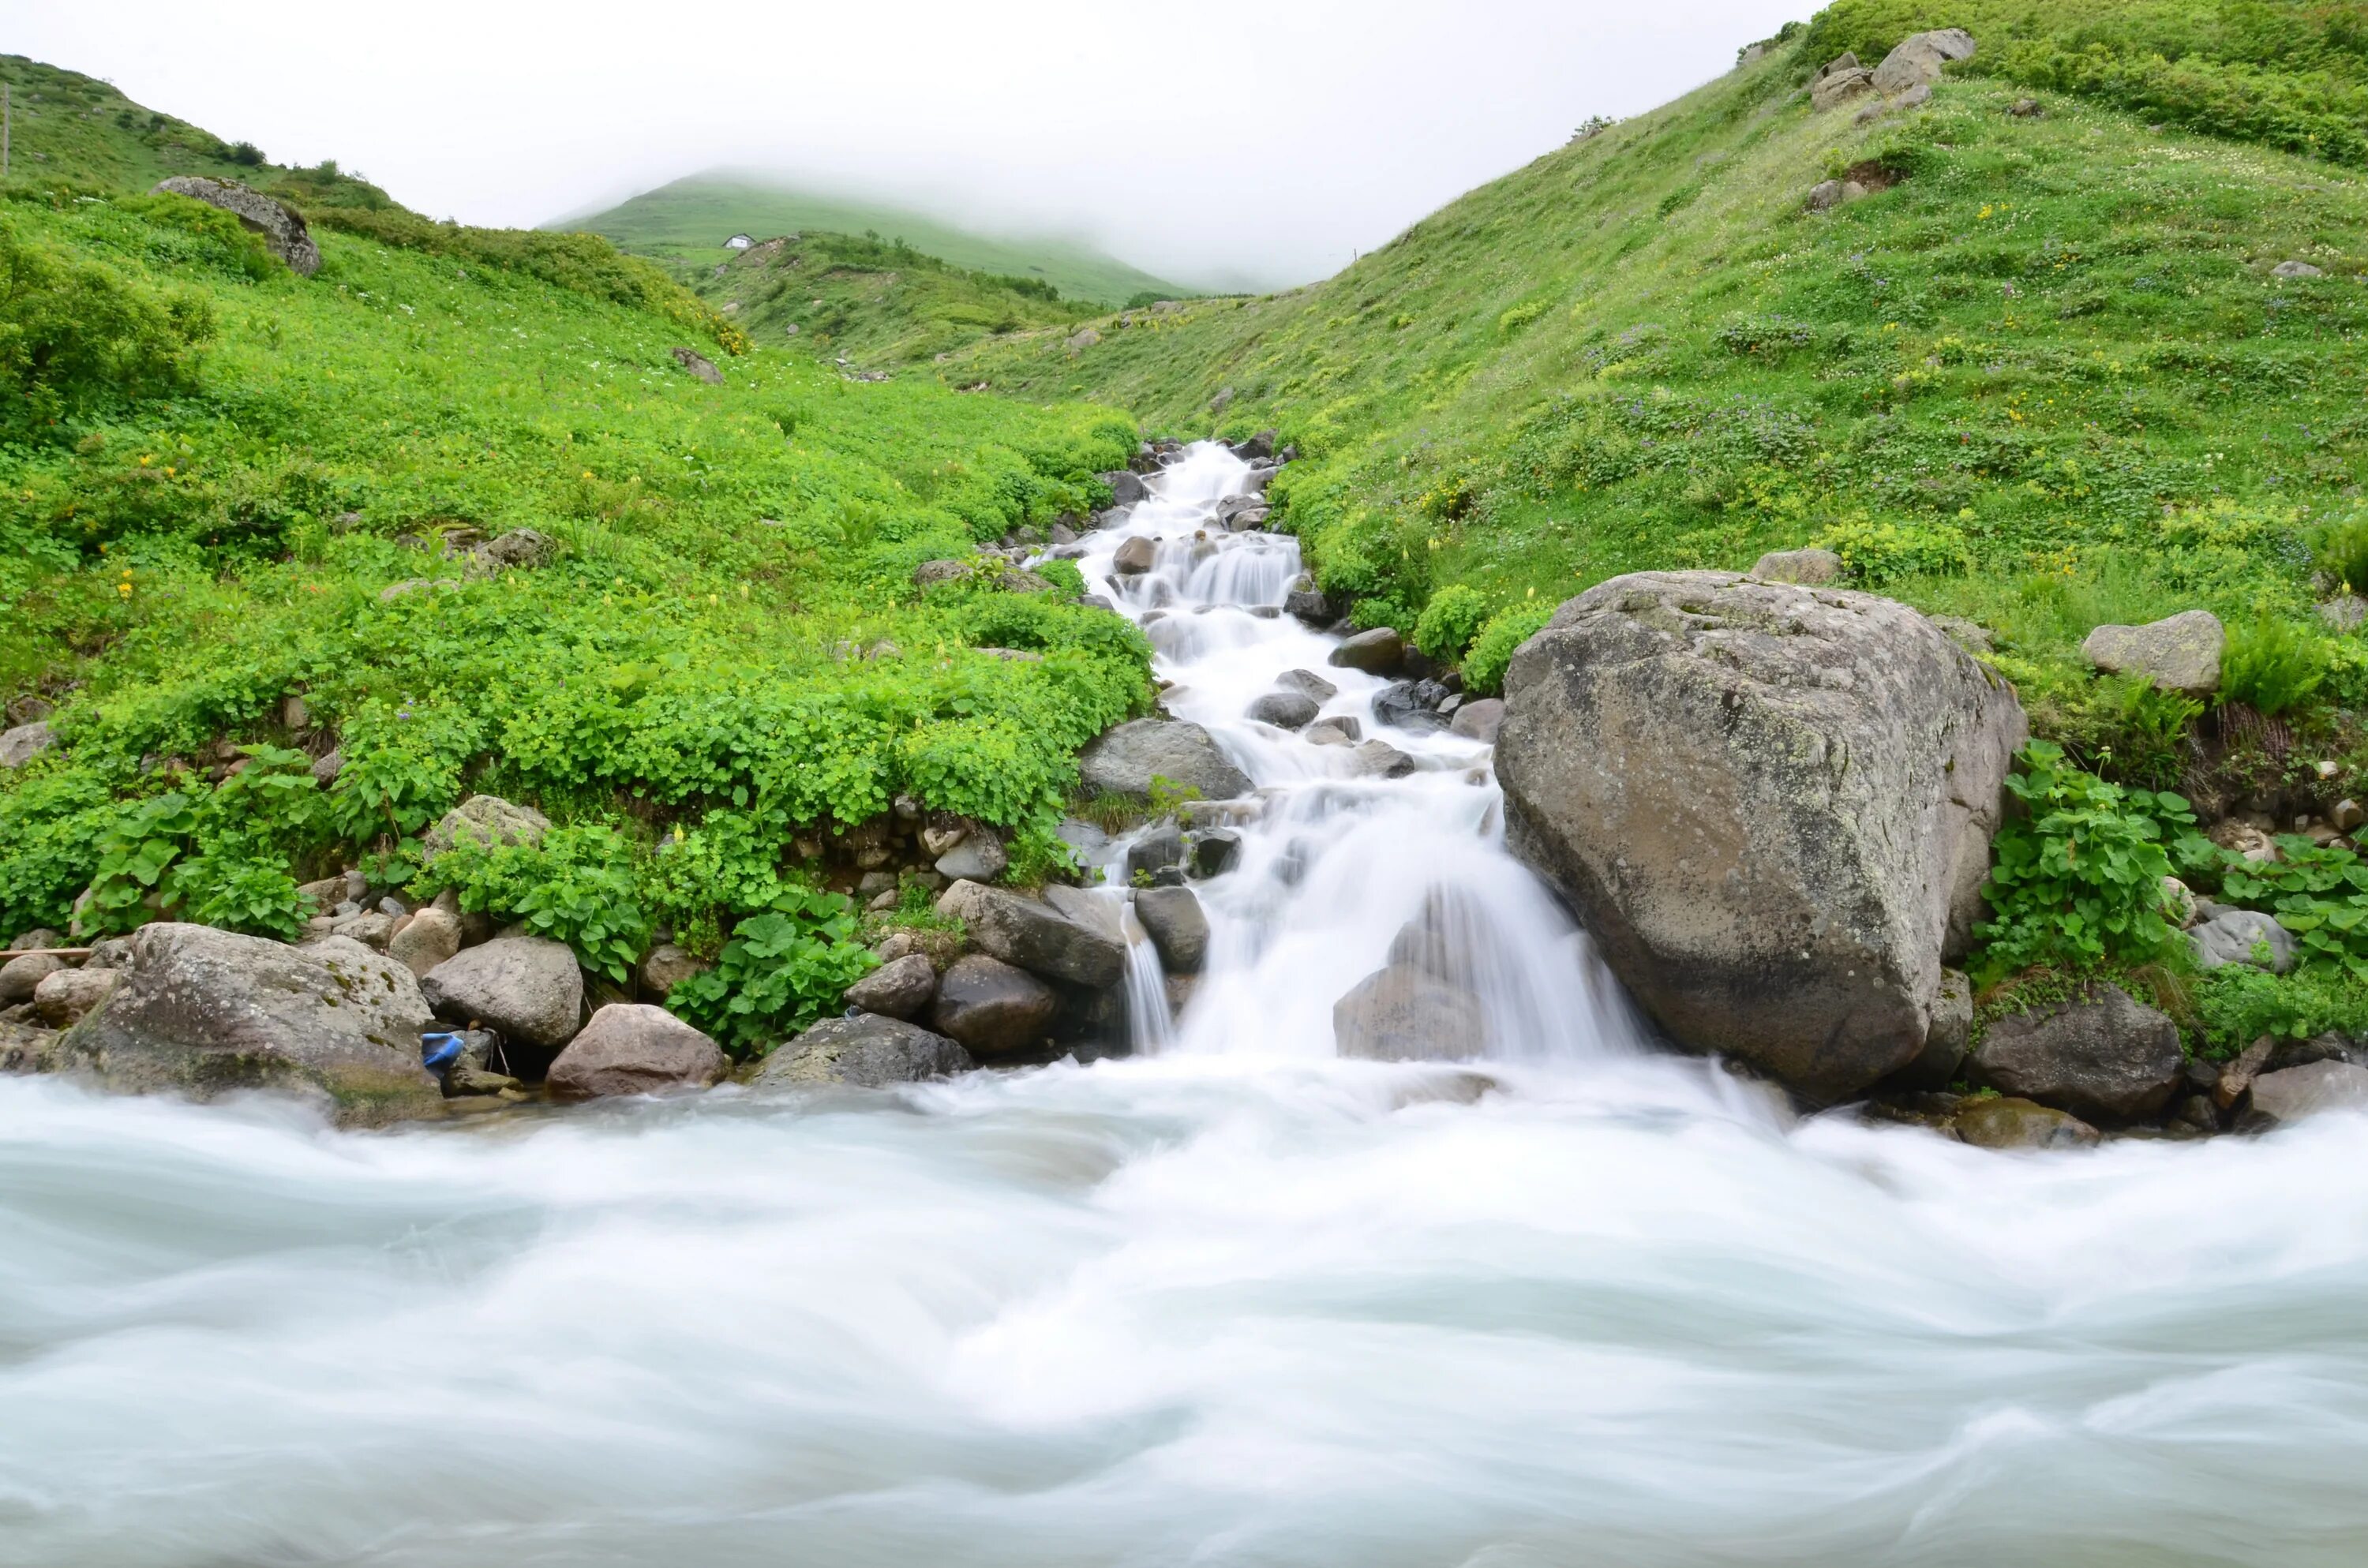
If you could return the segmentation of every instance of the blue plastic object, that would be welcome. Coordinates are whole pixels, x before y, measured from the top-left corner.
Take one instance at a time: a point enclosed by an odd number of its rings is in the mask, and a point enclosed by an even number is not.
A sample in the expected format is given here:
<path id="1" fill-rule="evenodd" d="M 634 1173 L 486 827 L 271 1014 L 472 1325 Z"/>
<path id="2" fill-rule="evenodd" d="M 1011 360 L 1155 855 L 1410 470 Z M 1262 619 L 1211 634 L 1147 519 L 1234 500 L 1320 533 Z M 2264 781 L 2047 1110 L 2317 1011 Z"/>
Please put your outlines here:
<path id="1" fill-rule="evenodd" d="M 421 1038 L 422 1065 L 429 1070 L 440 1073 L 459 1059 L 462 1051 L 463 1042 L 461 1036 L 455 1032 L 424 1033 Z"/>

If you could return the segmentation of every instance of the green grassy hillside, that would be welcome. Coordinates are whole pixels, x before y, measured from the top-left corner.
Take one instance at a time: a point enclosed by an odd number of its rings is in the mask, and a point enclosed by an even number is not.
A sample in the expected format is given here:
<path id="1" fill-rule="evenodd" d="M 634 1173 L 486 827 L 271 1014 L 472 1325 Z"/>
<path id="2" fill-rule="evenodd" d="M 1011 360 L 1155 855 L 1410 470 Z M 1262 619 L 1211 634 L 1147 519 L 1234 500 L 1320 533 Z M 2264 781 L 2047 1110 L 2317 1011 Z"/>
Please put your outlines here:
<path id="1" fill-rule="evenodd" d="M 844 357 L 860 368 L 893 367 L 929 361 L 993 335 L 1026 330 L 1069 327 L 1101 312 L 1102 306 L 1064 300 L 1048 284 L 1027 278 L 968 271 L 905 245 L 840 234 L 812 232 L 799 238 L 769 240 L 689 274 L 692 290 L 755 340 L 829 358 Z"/>
<path id="2" fill-rule="evenodd" d="M 2354 168 L 2366 7 L 2281 1 L 2132 0 L 2080 6 L 1845 0 L 1758 61 L 1661 109 L 1560 149 L 1429 217 L 1337 278 L 1288 295 L 1105 321 L 1089 347 L 1040 332 L 959 354 L 941 373 L 1024 396 L 1096 396 L 1127 405 L 1169 434 L 1278 427 L 1306 454 L 1274 486 L 1321 579 L 1366 622 L 1414 627 L 1484 690 L 1552 606 L 1591 583 L 1636 568 L 1749 567 L 1764 550 L 1824 543 L 1842 554 L 1851 582 L 1979 623 L 2041 730 L 2110 778 L 2189 790 L 2210 815 L 2237 811 L 2281 831 L 2362 790 L 2368 660 L 2345 589 L 2367 585 L 2368 187 Z M 2232 629 L 2222 693 L 2211 708 L 2095 675 L 2078 649 L 2096 624 L 2143 621 L 2202 606 Z M 1926 108 L 1859 123 L 1857 108 L 1815 114 L 1802 88 L 1817 64 L 1846 45 L 1872 63 L 1907 30 L 1965 22 L 1982 55 L 1950 74 Z M 1804 205 L 1813 185 L 1854 176 L 1872 193 L 1826 212 Z"/>
<path id="3" fill-rule="evenodd" d="M 717 172 L 679 179 L 603 211 L 552 225 L 599 233 L 632 252 L 706 267 L 727 258 L 723 242 L 739 233 L 759 240 L 816 231 L 898 241 L 963 270 L 1040 280 L 1068 299 L 1119 304 L 1139 297 L 1173 298 L 1188 291 L 1081 244 L 1054 237 L 1017 239 L 990 236 L 907 209 L 777 186 L 753 177 Z"/>
<path id="4" fill-rule="evenodd" d="M 1010 824 L 1040 868 L 1083 741 L 1148 703 L 1147 647 L 1121 619 L 1076 606 L 1073 568 L 1048 592 L 1007 592 L 987 574 L 915 593 L 914 565 L 1109 496 L 1092 475 L 1132 452 L 1133 423 L 1105 409 L 1024 406 L 915 384 L 858 385 L 804 358 L 699 335 L 704 308 L 593 238 L 461 231 L 394 210 L 316 232 L 325 260 L 316 278 L 295 278 L 223 213 L 178 198 L 24 181 L 0 190 L 0 694 L 16 723 L 46 714 L 58 744 L 0 779 L 0 932 L 69 921 L 104 932 L 165 906 L 185 918 L 285 936 L 302 923 L 297 883 L 361 856 L 378 882 L 461 886 L 465 899 L 574 942 L 590 967 L 616 974 L 658 924 L 712 951 L 739 921 L 769 918 L 766 991 L 726 1034 L 742 1044 L 836 999 L 853 949 L 818 883 L 845 874 L 837 837 L 908 793 L 926 807 Z M 536 853 L 425 863 L 420 830 L 470 790 L 539 802 L 563 827 Z M 542 562 L 495 571 L 466 547 L 520 528 L 547 540 Z M 686 346 L 723 361 L 723 385 L 706 384 L 676 360 Z M 323 790 L 307 769 L 333 748 L 343 767 Z M 979 647 L 1041 653 L 1017 663 Z"/>

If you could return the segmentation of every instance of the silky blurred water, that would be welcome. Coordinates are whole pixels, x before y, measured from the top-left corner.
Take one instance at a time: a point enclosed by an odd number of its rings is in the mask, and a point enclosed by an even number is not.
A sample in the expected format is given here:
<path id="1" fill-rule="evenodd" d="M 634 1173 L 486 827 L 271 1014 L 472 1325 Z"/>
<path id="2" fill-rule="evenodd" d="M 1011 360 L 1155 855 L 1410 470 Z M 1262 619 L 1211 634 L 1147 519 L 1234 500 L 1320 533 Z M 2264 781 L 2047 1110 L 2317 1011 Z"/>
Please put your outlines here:
<path id="1" fill-rule="evenodd" d="M 1712 1063 L 1654 1051 L 1569 920 L 1501 846 L 1501 802 L 1480 743 L 1379 725 L 1376 679 L 1326 665 L 1331 640 L 1271 614 L 1300 568 L 1292 540 L 1207 527 L 1244 465 L 1201 447 L 1081 562 L 1099 583 L 1126 533 L 1161 539 L 1156 570 L 1103 588 L 1148 619 L 1177 715 L 1201 722 L 1258 788 L 1224 812 L 1244 836 L 1240 865 L 1199 887 L 1212 926 L 1208 971 L 1181 1018 L 1161 1013 L 1166 976 L 1130 912 L 1137 1056 L 867 1093 L 717 1092 L 364 1135 L 333 1131 L 290 1103 L 105 1098 L 59 1080 L 0 1079 L 0 1565 L 1452 1565 L 2346 1564 L 2368 1558 L 2368 1119 L 2330 1114 L 2261 1138 L 2004 1155 L 1835 1115 L 1809 1121 Z M 1331 1010 L 1414 920 L 1440 935 L 1473 1000 L 1468 1063 L 1382 1064 L 1337 1058 Z M 1335 681 L 1326 703 L 1414 759 L 1405 778 L 1361 777 L 1351 754 L 1241 717 L 1283 669 Z"/>

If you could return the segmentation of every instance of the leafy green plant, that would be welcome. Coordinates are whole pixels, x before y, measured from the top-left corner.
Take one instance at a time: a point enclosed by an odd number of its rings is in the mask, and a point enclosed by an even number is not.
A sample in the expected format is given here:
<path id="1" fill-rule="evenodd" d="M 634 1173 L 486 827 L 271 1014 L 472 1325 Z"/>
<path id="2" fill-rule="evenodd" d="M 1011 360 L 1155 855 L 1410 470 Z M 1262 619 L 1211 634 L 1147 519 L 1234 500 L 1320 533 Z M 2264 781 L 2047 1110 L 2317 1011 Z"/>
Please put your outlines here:
<path id="1" fill-rule="evenodd" d="M 2285 619 L 2264 614 L 2230 631 L 2222 661 L 2221 701 L 2245 703 L 2269 717 L 2290 710 L 2312 697 L 2327 677 L 2327 665 L 2319 639 Z"/>
<path id="2" fill-rule="evenodd" d="M 586 969 L 624 984 L 647 945 L 653 925 L 644 907 L 630 842 L 615 830 L 594 824 L 551 829 L 536 843 L 494 843 L 463 833 L 409 885 L 425 896 L 450 888 L 465 911 L 484 913 L 500 922 L 522 924 L 537 935 L 569 945 Z"/>
<path id="3" fill-rule="evenodd" d="M 1435 591 L 1417 624 L 1413 639 L 1417 647 L 1434 660 L 1452 663 L 1461 658 L 1486 623 L 1490 611 L 1487 600 L 1474 586 L 1454 583 Z"/>
<path id="4" fill-rule="evenodd" d="M 0 417 L 0 425 L 44 422 L 112 400 L 170 395 L 193 385 L 198 354 L 215 334 L 214 314 L 204 299 L 188 292 L 159 290 L 105 265 L 28 237 L 0 218 L 0 388 L 16 413 Z"/>
<path id="5" fill-rule="evenodd" d="M 2348 848 L 2319 847 L 2305 837 L 2287 836 L 2278 839 L 2279 858 L 2260 864 L 2230 854 L 2222 870 L 2221 895 L 2224 901 L 2273 914 L 2280 924 L 2297 937 L 2302 961 L 2339 965 L 2357 979 L 2368 982 L 2368 863 Z"/>
<path id="6" fill-rule="evenodd" d="M 245 748 L 244 767 L 211 789 L 199 782 L 142 801 L 124 812 L 100 843 L 96 872 L 74 922 L 80 932 L 120 932 L 162 914 L 251 933 L 292 939 L 315 911 L 298 894 L 290 862 L 327 841 L 330 812 L 302 752 L 266 745 Z"/>
<path id="7" fill-rule="evenodd" d="M 1993 872 L 1983 892 L 1997 917 L 1975 928 L 1982 946 L 1975 975 L 1986 985 L 2023 969 L 2044 965 L 2079 973 L 2111 963 L 2143 965 L 2166 952 L 2177 927 L 2168 919 L 2163 879 L 2173 874 L 2173 856 L 2182 863 L 2215 858 L 2220 852 L 2195 832 L 2193 813 L 2180 795 L 2117 787 L 2066 764 L 2061 746 L 2035 739 L 2020 755 L 2021 768 L 2006 783 L 2028 812 L 2011 821 L 1995 836 Z"/>
<path id="8" fill-rule="evenodd" d="M 2351 517 L 2319 529 L 2312 541 L 2315 565 L 2345 592 L 2368 593 L 2368 517 Z"/>
<path id="9" fill-rule="evenodd" d="M 1529 601 L 1510 607 L 1491 618 L 1479 632 L 1461 665 L 1467 694 L 1481 697 L 1499 695 L 1507 667 L 1518 648 L 1544 627 L 1557 607 L 1547 602 Z"/>
<path id="10" fill-rule="evenodd" d="M 715 968 L 677 984 L 666 999 L 668 1007 L 725 1045 L 736 1057 L 758 1054 L 840 1006 L 843 991 L 877 965 L 877 958 L 854 941 L 858 920 L 846 895 L 799 888 L 784 892 L 767 911 L 741 921 L 720 954 Z"/>

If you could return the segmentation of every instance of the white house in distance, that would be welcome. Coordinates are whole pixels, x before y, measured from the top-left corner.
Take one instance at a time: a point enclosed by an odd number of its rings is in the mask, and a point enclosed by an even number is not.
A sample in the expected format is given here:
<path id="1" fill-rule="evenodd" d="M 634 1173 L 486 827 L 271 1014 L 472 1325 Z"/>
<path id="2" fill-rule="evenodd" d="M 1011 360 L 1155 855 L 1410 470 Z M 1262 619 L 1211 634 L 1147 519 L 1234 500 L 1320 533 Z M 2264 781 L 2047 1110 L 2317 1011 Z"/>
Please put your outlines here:
<path id="1" fill-rule="evenodd" d="M 725 242 L 725 248 L 736 251 L 744 251 L 749 249 L 755 243 L 750 235 L 744 233 L 735 233 Z"/>

